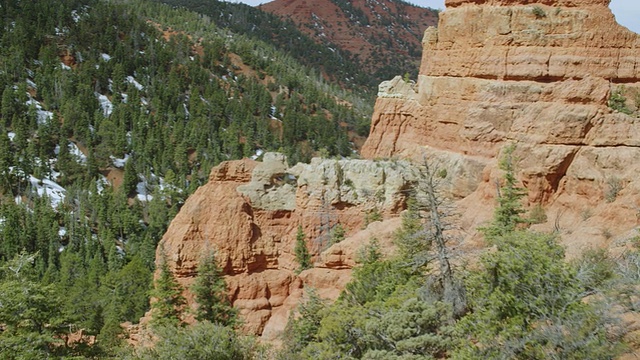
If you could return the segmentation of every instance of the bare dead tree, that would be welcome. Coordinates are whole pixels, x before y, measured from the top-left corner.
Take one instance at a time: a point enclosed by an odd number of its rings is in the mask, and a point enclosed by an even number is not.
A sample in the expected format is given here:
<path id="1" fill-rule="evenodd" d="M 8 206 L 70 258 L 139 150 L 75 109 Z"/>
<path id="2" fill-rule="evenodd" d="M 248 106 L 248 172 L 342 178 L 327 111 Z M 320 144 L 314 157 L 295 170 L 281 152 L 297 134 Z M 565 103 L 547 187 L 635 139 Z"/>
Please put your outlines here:
<path id="1" fill-rule="evenodd" d="M 454 222 L 450 219 L 456 215 L 451 201 L 444 196 L 441 191 L 441 183 L 446 176 L 443 169 L 439 169 L 431 163 L 425 157 L 419 169 L 419 179 L 415 188 L 416 205 L 421 222 L 421 231 L 416 234 L 426 246 L 422 247 L 423 254 L 415 253 L 414 257 L 425 264 L 431 260 L 436 260 L 437 264 L 436 279 L 442 292 L 442 300 L 450 304 L 453 308 L 454 316 L 460 316 L 465 313 L 467 308 L 466 293 L 464 287 L 455 277 L 450 261 L 451 251 L 448 246 L 449 241 L 455 238 L 452 234 L 455 229 Z"/>

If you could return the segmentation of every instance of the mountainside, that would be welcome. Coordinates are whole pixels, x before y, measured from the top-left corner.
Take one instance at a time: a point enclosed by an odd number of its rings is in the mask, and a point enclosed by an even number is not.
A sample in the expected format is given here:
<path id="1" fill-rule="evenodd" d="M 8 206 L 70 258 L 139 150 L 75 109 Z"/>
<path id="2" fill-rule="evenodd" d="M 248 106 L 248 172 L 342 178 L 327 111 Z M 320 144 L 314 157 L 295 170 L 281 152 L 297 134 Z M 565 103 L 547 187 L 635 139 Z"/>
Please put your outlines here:
<path id="1" fill-rule="evenodd" d="M 437 25 L 438 14 L 437 10 L 421 8 L 403 1 L 389 0 L 376 1 L 368 0 L 347 1 L 341 0 L 324 0 L 318 1 L 296 0 L 275 0 L 259 6 L 263 10 L 293 21 L 301 31 L 307 34 L 317 42 L 334 49 L 339 49 L 351 56 L 369 72 L 374 79 L 383 79 L 406 73 L 416 75 L 422 51 L 421 40 L 426 27 Z"/>
<path id="2" fill-rule="evenodd" d="M 123 322 L 137 322 L 150 308 L 149 298 L 157 244 L 187 197 L 207 180 L 211 168 L 223 161 L 245 157 L 259 158 L 270 149 L 284 151 L 295 161 L 309 161 L 313 155 L 350 156 L 356 149 L 357 133 L 366 134 L 370 109 L 365 100 L 325 80 L 313 69 L 307 68 L 288 55 L 263 42 L 216 27 L 208 17 L 148 1 L 117 1 L 81 0 L 60 2 L 11 0 L 0 6 L 0 251 L 0 353 L 35 358 L 74 356 L 105 357 L 120 344 Z"/>
<path id="3" fill-rule="evenodd" d="M 372 94 L 371 89 L 377 85 L 382 78 L 372 78 L 370 73 L 363 70 L 361 65 L 341 49 L 327 47 L 323 44 L 318 43 L 308 36 L 290 20 L 282 19 L 275 15 L 244 4 L 214 0 L 152 0 L 158 2 L 168 4 L 178 9 L 183 8 L 203 14 L 219 28 L 229 30 L 236 34 L 243 35 L 251 39 L 271 44 L 280 51 L 287 54 L 301 63 L 320 72 L 324 78 L 348 88 L 355 89 L 361 92 Z"/>
<path id="4" fill-rule="evenodd" d="M 370 135 L 358 160 L 358 138 L 368 131 L 368 102 L 344 87 L 366 87 L 368 72 L 342 59 L 346 52 L 319 44 L 293 27 L 293 22 L 245 5 L 206 0 L 165 0 L 175 7 L 148 0 L 5 0 L 0 13 L 0 358 L 248 359 L 534 359 L 557 358 L 608 360 L 640 345 L 640 180 L 640 36 L 617 25 L 604 0 L 448 0 L 438 26 L 424 31 L 422 63 L 417 81 L 399 76 L 380 85 Z M 337 3 L 336 17 L 358 18 L 367 11 L 403 13 L 386 2 Z M 324 69 L 306 68 L 305 64 L 324 64 Z"/>

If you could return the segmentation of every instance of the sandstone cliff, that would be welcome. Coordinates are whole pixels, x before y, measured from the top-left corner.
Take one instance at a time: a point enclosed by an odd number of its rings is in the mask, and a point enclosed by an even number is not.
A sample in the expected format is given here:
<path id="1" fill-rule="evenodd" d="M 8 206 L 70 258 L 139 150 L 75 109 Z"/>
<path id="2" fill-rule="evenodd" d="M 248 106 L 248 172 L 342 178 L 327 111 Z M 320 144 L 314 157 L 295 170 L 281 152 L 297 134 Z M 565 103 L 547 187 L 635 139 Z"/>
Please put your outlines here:
<path id="1" fill-rule="evenodd" d="M 225 162 L 212 170 L 208 183 L 197 190 L 186 202 L 159 244 L 156 257 L 158 263 L 166 260 L 172 272 L 182 286 L 187 290 L 193 282 L 198 263 L 204 254 L 214 251 L 218 262 L 224 270 L 233 303 L 240 311 L 246 331 L 274 339 L 286 324 L 290 313 L 299 302 L 304 286 L 313 286 L 323 298 L 335 299 L 350 277 L 350 270 L 356 263 L 356 252 L 374 236 L 386 247 L 390 246 L 391 233 L 399 224 L 399 218 L 371 224 L 364 230 L 367 213 L 375 211 L 388 216 L 398 214 L 404 207 L 405 190 L 416 180 L 407 162 L 358 160 L 327 160 L 315 159 L 310 163 L 289 167 L 283 154 L 266 153 L 263 162 L 247 160 Z M 297 275 L 298 264 L 294 255 L 295 238 L 298 226 L 302 226 L 306 235 L 307 245 L 314 258 L 314 267 Z M 347 232 L 347 239 L 330 247 L 331 228 L 339 223 Z M 189 291 L 184 291 L 190 307 L 196 306 Z"/>
<path id="2" fill-rule="evenodd" d="M 563 229 L 566 243 L 575 245 L 569 251 L 592 244 L 605 245 L 635 226 L 640 207 L 640 181 L 636 178 L 640 170 L 640 120 L 637 113 L 640 89 L 640 36 L 617 24 L 608 6 L 609 0 L 446 0 L 447 9 L 441 14 L 438 28 L 425 30 L 423 59 L 417 83 L 405 83 L 399 78 L 382 84 L 373 117 L 371 134 L 361 153 L 370 158 L 431 156 L 443 159 L 458 158 L 463 168 L 484 168 L 477 177 L 467 176 L 463 192 L 458 193 L 463 207 L 473 206 L 475 211 L 465 213 L 463 223 L 469 230 L 488 218 L 494 204 L 495 182 L 500 176 L 496 171 L 496 159 L 506 143 L 516 143 L 519 175 L 528 190 L 530 204 L 540 203 L 546 206 L 551 226 Z"/>

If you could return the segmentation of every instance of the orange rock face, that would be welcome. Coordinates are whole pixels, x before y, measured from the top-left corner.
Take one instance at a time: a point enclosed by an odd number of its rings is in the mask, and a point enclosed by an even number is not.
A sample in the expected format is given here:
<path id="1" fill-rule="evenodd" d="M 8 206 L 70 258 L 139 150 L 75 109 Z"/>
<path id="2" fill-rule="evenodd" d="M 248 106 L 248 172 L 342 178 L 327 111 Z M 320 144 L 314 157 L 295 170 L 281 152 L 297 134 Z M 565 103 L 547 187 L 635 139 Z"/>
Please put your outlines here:
<path id="1" fill-rule="evenodd" d="M 640 215 L 640 184 L 638 180 L 640 152 L 640 36 L 617 24 L 605 0 L 446 0 L 447 9 L 441 14 L 438 29 L 430 28 L 425 31 L 423 56 L 418 83 L 406 83 L 399 77 L 381 85 L 373 116 L 371 133 L 362 151 L 366 158 L 419 157 L 426 155 L 457 165 L 466 178 L 459 194 L 460 204 L 475 209 L 463 216 L 464 225 L 470 230 L 490 217 L 495 195 L 495 183 L 500 178 L 496 160 L 506 144 L 515 144 L 518 174 L 528 191 L 528 203 L 545 205 L 552 226 L 566 230 L 565 243 L 575 245 L 569 252 L 595 243 L 605 247 L 637 225 L 636 217 Z"/>
<path id="2" fill-rule="evenodd" d="M 214 251 L 219 264 L 224 270 L 232 303 L 239 309 L 246 331 L 274 340 L 284 328 L 291 312 L 302 297 L 304 287 L 311 286 L 324 298 L 335 299 L 348 281 L 359 249 L 375 236 L 387 248 L 391 247 L 390 240 L 393 230 L 400 224 L 397 218 L 371 224 L 363 231 L 367 212 L 375 210 L 391 218 L 404 208 L 405 191 L 414 178 L 409 166 L 401 162 L 377 162 L 365 160 L 353 160 L 343 161 L 314 159 L 311 164 L 300 164 L 289 168 L 283 155 L 268 153 L 262 163 L 249 160 L 225 162 L 212 170 L 208 183 L 197 190 L 186 202 L 159 244 L 156 257 L 158 264 L 165 260 L 178 281 L 184 288 L 189 307 L 196 307 L 189 289 L 196 275 L 198 263 L 209 251 Z M 298 265 L 294 250 L 298 226 L 302 227 L 306 235 L 307 247 L 313 256 L 314 268 L 297 273 Z M 339 223 L 347 232 L 347 239 L 331 246 L 331 228 Z"/>

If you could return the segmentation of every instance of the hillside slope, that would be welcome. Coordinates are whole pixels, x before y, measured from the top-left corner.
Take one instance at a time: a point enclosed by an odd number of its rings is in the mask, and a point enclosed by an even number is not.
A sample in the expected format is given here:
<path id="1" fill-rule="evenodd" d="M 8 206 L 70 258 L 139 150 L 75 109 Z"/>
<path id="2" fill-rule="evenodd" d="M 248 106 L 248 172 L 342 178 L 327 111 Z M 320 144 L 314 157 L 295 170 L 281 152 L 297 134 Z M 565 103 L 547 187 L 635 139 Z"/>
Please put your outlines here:
<path id="1" fill-rule="evenodd" d="M 426 27 L 437 25 L 438 14 L 436 10 L 418 7 L 402 1 L 394 0 L 358 0 L 354 1 L 334 0 L 309 1 L 305 0 L 275 0 L 259 6 L 263 10 L 293 21 L 301 31 L 307 34 L 317 42 L 332 48 L 341 50 L 363 65 L 365 70 L 371 73 L 374 79 L 383 79 L 397 75 L 401 75 L 405 72 L 416 75 L 422 51 L 421 40 Z"/>
<path id="2" fill-rule="evenodd" d="M 206 181 L 210 169 L 222 161 L 247 157 L 259 158 L 265 151 L 281 149 L 298 161 L 309 160 L 315 152 L 331 156 L 352 156 L 355 132 L 366 133 L 370 110 L 365 100 L 324 80 L 320 74 L 266 43 L 224 30 L 199 14 L 147 1 L 74 0 L 57 3 L 38 1 L 5 1 L 0 9 L 0 142 L 0 304 L 0 346 L 2 354 L 33 354 L 30 358 L 103 355 L 118 344 L 122 321 L 137 322 L 149 308 L 149 297 L 156 245 L 189 194 Z M 62 342 L 81 328 L 84 338 Z M 28 302 L 23 294 L 36 294 Z M 5 311 L 10 303 L 18 310 Z"/>

